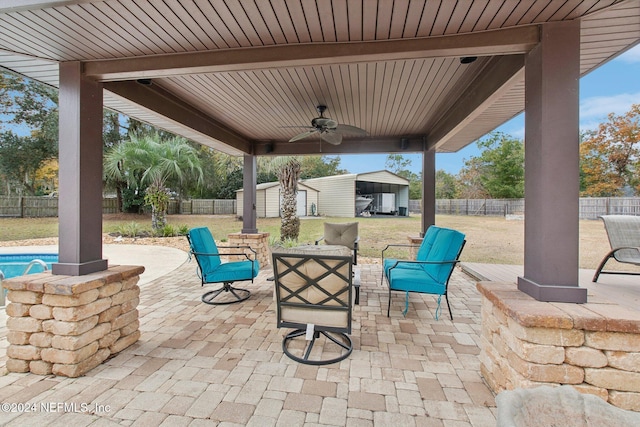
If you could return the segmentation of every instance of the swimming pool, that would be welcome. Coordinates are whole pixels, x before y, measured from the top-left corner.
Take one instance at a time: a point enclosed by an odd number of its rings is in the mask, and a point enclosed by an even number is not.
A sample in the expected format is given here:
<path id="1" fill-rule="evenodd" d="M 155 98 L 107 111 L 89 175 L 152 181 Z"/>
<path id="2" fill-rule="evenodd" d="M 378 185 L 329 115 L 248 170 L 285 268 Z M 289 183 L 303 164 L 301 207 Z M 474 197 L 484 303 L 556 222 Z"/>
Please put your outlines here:
<path id="1" fill-rule="evenodd" d="M 52 263 L 58 262 L 58 254 L 28 253 L 23 254 L 0 254 L 0 270 L 4 275 L 5 279 L 18 276 L 23 275 L 25 270 L 33 260 L 41 260 L 46 264 L 48 269 L 51 269 Z M 44 271 L 44 267 L 39 263 L 35 263 L 30 269 L 28 274 L 39 273 Z"/>

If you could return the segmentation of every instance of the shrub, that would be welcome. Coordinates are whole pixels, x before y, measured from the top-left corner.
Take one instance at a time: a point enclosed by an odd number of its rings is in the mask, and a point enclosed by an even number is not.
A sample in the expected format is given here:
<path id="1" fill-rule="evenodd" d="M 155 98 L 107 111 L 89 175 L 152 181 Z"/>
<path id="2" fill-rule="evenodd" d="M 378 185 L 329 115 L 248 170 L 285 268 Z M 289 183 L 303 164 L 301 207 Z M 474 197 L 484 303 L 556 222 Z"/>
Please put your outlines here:
<path id="1" fill-rule="evenodd" d="M 178 235 L 187 235 L 189 231 L 189 226 L 185 224 L 178 226 Z"/>
<path id="2" fill-rule="evenodd" d="M 157 236 L 164 237 L 173 237 L 178 235 L 178 232 L 175 227 L 170 224 L 168 224 L 158 229 L 155 233 Z"/>
<path id="3" fill-rule="evenodd" d="M 129 223 L 118 226 L 118 232 L 121 236 L 126 237 L 133 237 L 140 236 L 143 231 L 142 227 L 138 223 L 134 222 Z"/>

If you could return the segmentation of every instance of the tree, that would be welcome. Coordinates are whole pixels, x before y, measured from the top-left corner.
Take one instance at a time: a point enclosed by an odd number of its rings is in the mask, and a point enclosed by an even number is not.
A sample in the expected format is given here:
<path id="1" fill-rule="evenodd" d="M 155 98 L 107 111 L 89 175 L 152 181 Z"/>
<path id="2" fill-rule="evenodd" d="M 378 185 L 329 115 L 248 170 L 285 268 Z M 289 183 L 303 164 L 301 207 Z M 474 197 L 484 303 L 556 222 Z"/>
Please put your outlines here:
<path id="1" fill-rule="evenodd" d="M 290 240 L 297 240 L 299 235 L 300 221 L 297 215 L 297 185 L 301 175 L 301 166 L 302 158 L 295 156 L 283 156 L 271 158 L 259 158 L 259 167 L 265 171 L 274 172 L 280 184 L 280 195 L 282 203 L 281 210 L 282 211 L 281 222 L 280 237 L 281 241 Z"/>
<path id="2" fill-rule="evenodd" d="M 436 170 L 436 186 L 435 190 L 437 199 L 455 199 L 458 195 L 458 184 L 455 176 L 443 170 Z"/>
<path id="3" fill-rule="evenodd" d="M 599 125 L 598 130 L 587 134 L 580 145 L 581 189 L 581 194 L 585 196 L 619 196 L 630 190 L 636 194 L 640 193 L 640 178 L 637 174 L 640 170 L 640 104 L 634 104 L 628 112 L 623 115 L 619 116 L 612 113 L 608 115 L 608 121 Z"/>
<path id="4" fill-rule="evenodd" d="M 125 182 L 127 187 L 145 191 L 145 202 L 152 207 L 152 226 L 155 231 L 166 225 L 166 210 L 171 189 L 176 190 L 187 182 L 201 183 L 203 176 L 201 166 L 196 150 L 183 138 L 177 137 L 162 140 L 158 134 L 148 135 L 130 134 L 129 140 L 110 149 L 105 157 L 104 168 L 105 176 L 112 181 Z"/>
<path id="5" fill-rule="evenodd" d="M 315 156 L 305 156 L 301 158 L 301 179 L 307 179 L 330 176 L 344 174 L 348 172 L 346 170 L 339 167 L 341 160 L 339 156 L 334 157 L 314 155 Z"/>
<path id="6" fill-rule="evenodd" d="M 479 156 L 469 159 L 460 173 L 460 180 L 463 186 L 461 196 L 469 198 L 480 198 L 484 197 L 497 198 L 524 198 L 524 143 L 520 140 L 501 132 L 491 133 L 487 139 L 478 141 L 477 145 L 483 150 Z"/>
<path id="7" fill-rule="evenodd" d="M 402 171 L 407 170 L 409 166 L 411 166 L 412 161 L 409 159 L 405 159 L 403 155 L 399 154 L 389 154 L 385 162 L 385 167 L 398 175 Z"/>
<path id="8" fill-rule="evenodd" d="M 9 130 L 0 132 L 0 173 L 7 182 L 7 188 L 12 183 L 20 191 L 25 191 L 29 194 L 35 194 L 39 191 L 37 179 L 35 175 L 44 163 L 57 157 L 58 143 L 58 95 L 56 89 L 11 73 L 3 70 L 0 74 L 0 124 L 2 129 L 8 126 Z"/>
<path id="9" fill-rule="evenodd" d="M 0 133 L 0 171 L 9 186 L 12 182 L 15 188 L 20 192 L 24 191 L 31 195 L 36 195 L 39 190 L 38 186 L 37 171 L 48 161 L 55 158 L 57 154 L 56 146 L 51 144 L 51 141 L 37 136 L 19 136 L 10 131 Z"/>

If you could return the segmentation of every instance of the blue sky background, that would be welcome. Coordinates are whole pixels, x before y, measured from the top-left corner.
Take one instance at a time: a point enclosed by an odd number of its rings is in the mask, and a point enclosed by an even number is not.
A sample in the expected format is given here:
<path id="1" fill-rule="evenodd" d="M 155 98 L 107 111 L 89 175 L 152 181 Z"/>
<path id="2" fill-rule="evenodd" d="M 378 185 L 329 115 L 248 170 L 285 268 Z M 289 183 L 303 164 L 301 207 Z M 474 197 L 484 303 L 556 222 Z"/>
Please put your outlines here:
<path id="1" fill-rule="evenodd" d="M 582 78 L 580 82 L 580 126 L 581 130 L 597 129 L 599 124 L 606 121 L 609 113 L 620 115 L 625 113 L 630 109 L 631 105 L 640 103 L 640 44 L 632 49 Z M 386 154 L 373 154 L 369 155 L 341 155 L 340 167 L 347 170 L 351 173 L 361 173 L 385 169 Z M 442 169 L 456 175 L 464 165 L 464 160 L 479 155 L 479 150 L 474 143 L 455 153 L 442 153 L 436 154 L 436 169 Z M 524 114 L 520 114 L 495 130 L 520 138 L 524 140 Z M 422 162 L 420 154 L 410 154 L 403 157 L 412 161 L 409 169 L 416 173 L 421 172 Z"/>

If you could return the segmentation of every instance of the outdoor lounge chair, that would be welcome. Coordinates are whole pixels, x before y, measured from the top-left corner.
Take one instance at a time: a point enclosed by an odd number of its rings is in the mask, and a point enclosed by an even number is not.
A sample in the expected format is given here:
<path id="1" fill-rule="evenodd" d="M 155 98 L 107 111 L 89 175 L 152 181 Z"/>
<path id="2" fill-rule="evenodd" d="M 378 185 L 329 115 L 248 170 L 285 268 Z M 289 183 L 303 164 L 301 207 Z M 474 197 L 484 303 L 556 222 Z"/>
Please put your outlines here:
<path id="1" fill-rule="evenodd" d="M 348 250 L 344 247 L 346 254 L 340 255 L 326 255 L 309 253 L 273 252 L 272 257 L 274 273 L 278 328 L 294 328 L 283 339 L 282 345 L 283 351 L 290 358 L 301 363 L 313 365 L 323 365 L 339 362 L 351 354 L 353 347 L 350 337 L 352 314 L 352 259 Z M 321 336 L 326 339 L 318 340 Z"/>
<path id="2" fill-rule="evenodd" d="M 603 220 L 608 237 L 611 249 L 601 262 L 596 271 L 592 281 L 596 282 L 601 274 L 615 274 L 640 275 L 640 273 L 635 272 L 613 271 L 604 271 L 603 269 L 608 260 L 612 258 L 621 263 L 628 263 L 640 266 L 640 216 L 622 215 L 604 215 L 600 217 Z"/>
<path id="3" fill-rule="evenodd" d="M 198 274 L 203 285 L 211 283 L 223 283 L 222 287 L 205 293 L 201 298 L 204 303 L 215 305 L 236 303 L 247 299 L 250 295 L 250 290 L 232 287 L 232 283 L 238 281 L 253 280 L 259 272 L 259 263 L 256 259 L 256 252 L 248 246 L 217 246 L 210 230 L 206 227 L 198 227 L 190 229 L 187 237 L 191 250 L 190 255 L 195 256 L 198 266 Z M 245 260 L 237 261 L 222 262 L 221 256 L 238 256 L 245 257 Z M 219 248 L 237 249 L 237 252 L 226 253 L 220 254 Z M 252 260 L 243 249 L 249 250 L 253 255 Z"/>
<path id="4" fill-rule="evenodd" d="M 353 264 L 357 266 L 357 255 L 359 238 L 358 233 L 358 222 L 342 223 L 332 223 L 324 222 L 324 235 L 314 242 L 317 246 L 323 239 L 326 245 L 340 245 L 345 246 L 352 250 L 353 250 Z"/>
<path id="5" fill-rule="evenodd" d="M 389 294 L 388 317 L 390 313 L 391 297 L 391 291 L 405 291 L 405 307 L 403 315 L 407 313 L 409 305 L 409 292 L 434 294 L 438 296 L 435 318 L 439 319 L 441 298 L 444 294 L 446 300 L 451 319 L 453 319 L 448 297 L 448 283 L 454 268 L 455 264 L 459 262 L 460 255 L 465 245 L 465 235 L 455 230 L 434 226 L 430 226 L 417 252 L 416 260 L 402 260 L 390 258 L 385 258 L 385 251 L 392 247 L 411 247 L 411 245 L 387 245 L 382 252 L 382 260 L 383 268 L 381 282 L 385 277 L 389 286 Z"/>

